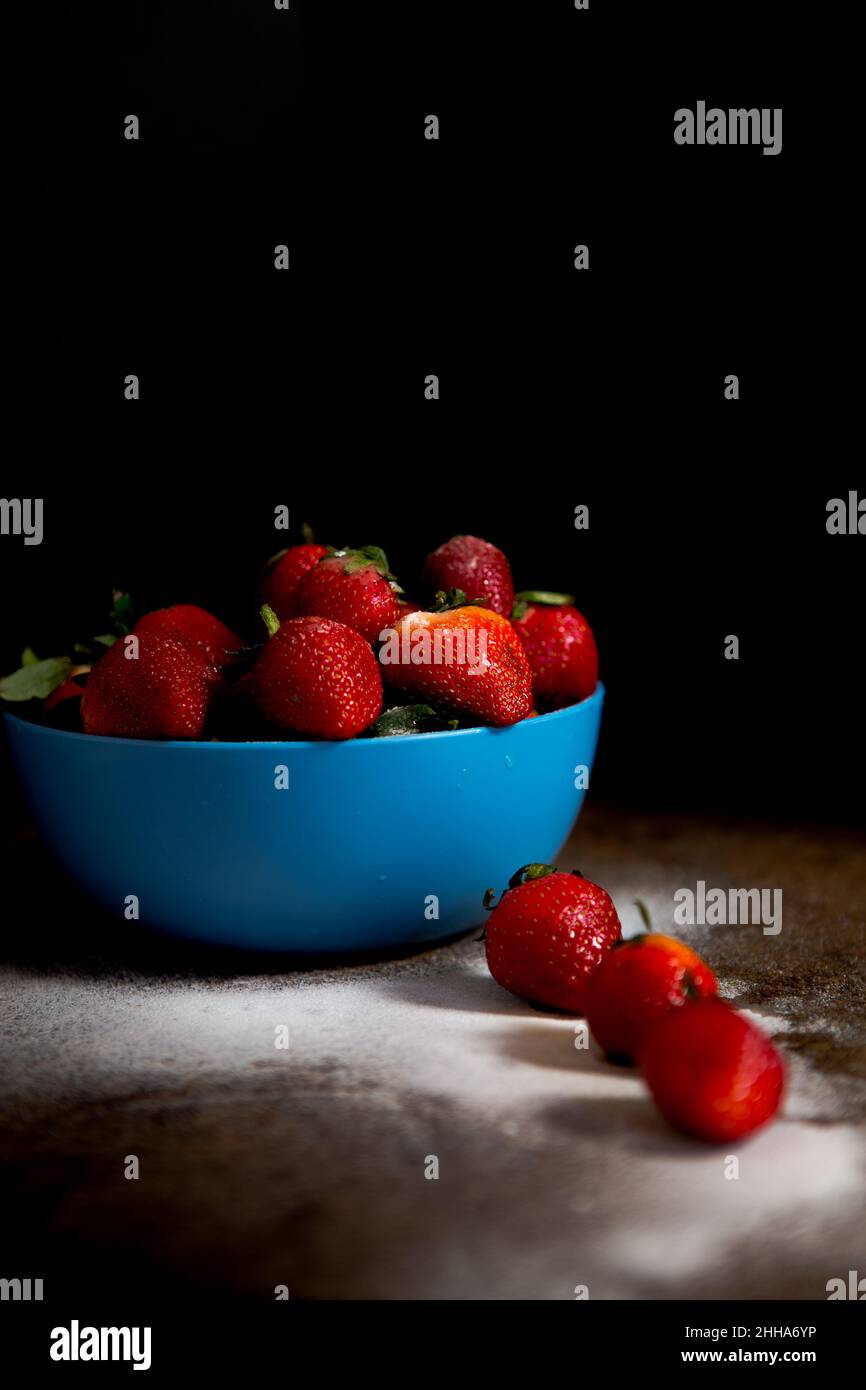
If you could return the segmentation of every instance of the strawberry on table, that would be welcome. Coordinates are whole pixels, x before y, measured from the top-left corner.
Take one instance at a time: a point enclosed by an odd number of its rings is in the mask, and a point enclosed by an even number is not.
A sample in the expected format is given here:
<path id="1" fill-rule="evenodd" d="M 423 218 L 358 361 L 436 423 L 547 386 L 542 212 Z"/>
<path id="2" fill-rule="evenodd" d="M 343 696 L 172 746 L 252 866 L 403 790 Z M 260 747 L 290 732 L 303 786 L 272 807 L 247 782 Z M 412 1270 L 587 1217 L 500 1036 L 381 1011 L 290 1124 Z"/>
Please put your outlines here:
<path id="1" fill-rule="evenodd" d="M 532 709 L 531 675 L 523 648 L 509 621 L 492 610 L 465 603 L 465 596 L 460 593 L 440 596 L 441 602 L 436 610 L 411 612 L 398 623 L 379 653 L 383 676 L 387 682 L 403 692 L 422 698 L 444 710 L 469 715 L 485 723 L 498 726 L 510 725 L 528 716 Z"/>
<path id="2" fill-rule="evenodd" d="M 673 1010 L 716 994 L 717 984 L 714 974 L 700 956 L 683 943 L 665 935 L 649 932 L 621 942 L 607 955 L 588 985 L 586 1015 L 592 1035 L 608 1056 L 621 1061 L 634 1061 L 640 1046 L 652 1027 Z"/>
<path id="3" fill-rule="evenodd" d="M 513 582 L 509 563 L 503 552 L 489 542 L 471 535 L 456 535 L 429 555 L 423 569 L 423 582 L 431 596 L 439 591 L 462 590 L 470 603 L 482 603 L 501 615 L 508 616 L 511 611 L 514 595 Z"/>
<path id="4" fill-rule="evenodd" d="M 214 691 L 214 668 L 204 655 L 175 637 L 146 631 L 137 633 L 138 657 L 127 656 L 126 639 L 120 639 L 101 656 L 91 670 L 81 703 L 81 718 L 85 733 L 132 738 L 155 739 L 196 739 L 202 736 Z"/>
<path id="5" fill-rule="evenodd" d="M 764 1125 L 778 1111 L 784 1088 L 784 1067 L 775 1045 L 753 1024 L 721 999 L 708 999 L 671 1012 L 648 1033 L 639 1052 L 639 1063 L 656 1105 L 673 1128 L 708 1142 L 731 1142 Z"/>
<path id="6" fill-rule="evenodd" d="M 319 561 L 330 553 L 329 547 L 312 542 L 306 542 L 287 549 L 274 557 L 260 588 L 260 602 L 269 606 L 281 621 L 297 615 L 296 606 L 297 591 L 303 578 Z"/>
<path id="7" fill-rule="evenodd" d="M 541 591 L 525 591 L 517 595 L 512 613 L 512 622 L 525 648 L 532 672 L 534 697 L 541 703 L 554 704 L 576 703 L 592 694 L 598 684 L 598 652 L 591 626 L 575 607 L 572 596 Z"/>
<path id="8" fill-rule="evenodd" d="M 377 642 L 382 631 L 392 628 L 397 620 L 399 587 L 389 570 L 387 558 L 379 547 L 370 546 L 355 550 L 334 551 L 318 561 L 302 578 L 295 594 L 295 611 L 297 615 L 316 616 L 333 619 L 355 629 L 370 643 Z"/>
<path id="9" fill-rule="evenodd" d="M 241 683 L 264 717 L 279 728 L 323 739 L 348 739 L 362 732 L 376 720 L 382 708 L 382 683 L 378 664 L 369 643 L 352 627 L 330 619 L 311 616 L 299 617 L 280 624 L 267 608 L 263 614 L 271 633 L 255 664 Z"/>
<path id="10" fill-rule="evenodd" d="M 514 876 L 488 919 L 485 936 L 486 958 L 491 973 L 500 985 L 530 1002 L 573 1013 L 584 1013 L 589 981 L 621 934 L 620 922 L 612 900 L 604 889 L 575 873 L 568 873 L 538 862 L 521 868 Z"/>

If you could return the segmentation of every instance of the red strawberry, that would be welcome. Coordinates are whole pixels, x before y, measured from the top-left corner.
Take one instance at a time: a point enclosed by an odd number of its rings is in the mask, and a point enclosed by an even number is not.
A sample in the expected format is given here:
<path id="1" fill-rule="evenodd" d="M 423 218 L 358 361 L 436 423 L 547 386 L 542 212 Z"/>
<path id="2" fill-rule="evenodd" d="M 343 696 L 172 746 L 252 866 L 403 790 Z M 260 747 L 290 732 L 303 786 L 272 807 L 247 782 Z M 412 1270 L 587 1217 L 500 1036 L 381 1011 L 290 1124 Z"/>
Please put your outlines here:
<path id="1" fill-rule="evenodd" d="M 589 696 L 596 688 L 598 680 L 598 652 L 593 632 L 586 620 L 574 606 L 570 596 L 528 591 L 517 595 L 512 616 L 513 624 L 525 648 L 533 676 L 533 691 L 536 699 L 547 704 L 577 702 Z"/>
<path id="2" fill-rule="evenodd" d="M 423 571 L 423 581 L 431 594 L 454 589 L 464 591 L 470 603 L 486 603 L 493 611 L 506 616 L 510 614 L 514 596 L 513 582 L 509 563 L 503 552 L 489 542 L 474 536 L 460 535 L 453 537 L 428 556 Z"/>
<path id="3" fill-rule="evenodd" d="M 304 575 L 296 592 L 296 611 L 298 615 L 326 617 L 354 628 L 370 643 L 377 641 L 381 631 L 394 627 L 398 617 L 398 587 L 389 571 L 386 555 L 377 546 L 360 549 L 335 552 L 320 561 Z"/>
<path id="4" fill-rule="evenodd" d="M 153 611 L 143 615 L 133 629 L 136 635 L 160 635 L 174 638 L 205 658 L 218 672 L 232 664 L 236 653 L 244 644 L 236 634 L 218 619 L 202 608 L 195 605 L 179 604 Z"/>
<path id="5" fill-rule="evenodd" d="M 532 709 L 531 677 L 525 653 L 508 620 L 489 609 L 460 604 L 435 611 L 417 611 L 403 618 L 379 651 L 385 680 L 399 689 L 429 701 L 445 709 L 470 715 L 490 725 L 510 725 L 529 715 Z"/>
<path id="6" fill-rule="evenodd" d="M 69 676 L 44 699 L 43 707 L 46 712 L 51 710 L 59 704 L 69 699 L 82 698 L 85 688 Z"/>
<path id="7" fill-rule="evenodd" d="M 126 656 L 129 638 L 121 638 L 100 657 L 91 670 L 81 703 L 81 717 L 85 732 L 118 737 L 160 739 L 195 739 L 202 736 L 214 688 L 214 670 L 203 656 L 176 638 L 146 631 L 134 634 L 138 639 L 138 657 Z"/>
<path id="8" fill-rule="evenodd" d="M 666 935 L 646 933 L 619 944 L 608 954 L 589 982 L 586 1015 L 593 1036 L 608 1055 L 618 1060 L 633 1061 L 648 1031 L 671 1011 L 700 998 L 716 995 L 716 978 L 702 959 L 686 945 Z"/>
<path id="9" fill-rule="evenodd" d="M 273 560 L 260 589 L 260 602 L 269 606 L 280 620 L 296 616 L 296 599 L 298 587 L 305 574 L 317 564 L 319 560 L 329 553 L 329 547 L 313 543 L 304 543 L 284 551 Z"/>
<path id="10" fill-rule="evenodd" d="M 485 936 L 488 969 L 500 985 L 529 1001 L 572 1013 L 584 1012 L 589 981 L 611 947 L 621 936 L 621 925 L 615 908 L 606 890 L 577 874 L 570 874 L 543 864 L 531 864 L 518 871 L 489 918 Z"/>
<path id="11" fill-rule="evenodd" d="M 720 999 L 707 999 L 685 1008 L 674 1009 L 648 1033 L 640 1051 L 640 1064 L 656 1105 L 673 1128 L 710 1142 L 731 1142 L 765 1124 L 779 1108 L 784 1084 L 784 1070 L 781 1058 L 773 1043 L 758 1028 Z"/>
<path id="12" fill-rule="evenodd" d="M 273 632 L 243 684 L 263 716 L 280 728 L 326 739 L 348 739 L 360 733 L 376 720 L 382 708 L 382 683 L 377 661 L 367 641 L 350 626 L 322 617 L 307 616 L 289 620 L 274 629 L 274 623 L 266 617 Z"/>

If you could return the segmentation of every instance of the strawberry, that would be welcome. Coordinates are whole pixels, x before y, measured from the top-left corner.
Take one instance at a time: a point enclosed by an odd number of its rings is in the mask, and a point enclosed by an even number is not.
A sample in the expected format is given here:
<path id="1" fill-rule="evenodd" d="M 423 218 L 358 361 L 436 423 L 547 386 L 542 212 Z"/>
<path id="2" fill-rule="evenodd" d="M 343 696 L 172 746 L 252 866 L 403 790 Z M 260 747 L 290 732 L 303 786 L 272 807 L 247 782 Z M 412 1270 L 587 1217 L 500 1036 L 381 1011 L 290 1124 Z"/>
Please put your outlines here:
<path id="1" fill-rule="evenodd" d="M 709 1142 L 731 1142 L 765 1124 L 779 1109 L 784 1085 L 784 1067 L 776 1047 L 757 1027 L 720 999 L 705 999 L 685 1008 L 675 1008 L 647 1034 L 638 1057 L 647 1083 L 660 1112 L 674 1128 Z"/>
<path id="2" fill-rule="evenodd" d="M 382 683 L 378 663 L 367 641 L 353 627 L 327 618 L 308 616 L 291 619 L 280 625 L 267 608 L 262 612 L 271 633 L 255 664 L 242 683 L 263 716 L 278 727 L 314 737 L 330 739 L 348 739 L 360 733 L 376 720 L 382 708 Z"/>
<path id="3" fill-rule="evenodd" d="M 643 1040 L 654 1025 L 671 1011 L 702 998 L 716 995 L 716 977 L 702 959 L 686 945 L 668 936 L 648 932 L 620 943 L 607 955 L 588 985 L 586 1016 L 593 1036 L 609 1057 L 623 1061 L 633 1061 Z"/>
<path id="4" fill-rule="evenodd" d="M 214 689 L 214 670 L 202 654 L 176 638 L 145 630 L 134 635 L 138 638 L 138 657 L 126 656 L 128 638 L 121 638 L 100 657 L 91 670 L 81 703 L 81 717 L 85 732 L 119 737 L 154 739 L 196 739 L 202 736 Z"/>
<path id="5" fill-rule="evenodd" d="M 132 629 L 136 635 L 160 635 L 174 638 L 207 660 L 218 673 L 232 664 L 238 651 L 244 644 L 234 632 L 206 610 L 195 605 L 178 604 L 166 608 L 152 611 L 143 615 Z"/>
<path id="6" fill-rule="evenodd" d="M 568 1012 L 584 1012 L 589 982 L 612 946 L 621 936 L 621 926 L 614 904 L 605 890 L 576 873 L 568 873 L 544 864 L 529 864 L 516 873 L 489 917 L 485 937 L 486 954 L 489 971 L 501 986 L 532 1002 Z M 488 906 L 493 890 L 488 890 L 484 906 Z"/>
<path id="7" fill-rule="evenodd" d="M 465 592 L 470 602 L 484 603 L 497 613 L 507 616 L 511 611 L 514 595 L 513 582 L 509 563 L 503 552 L 489 542 L 474 536 L 456 535 L 429 555 L 424 566 L 422 578 L 430 593 L 455 589 Z"/>
<path id="8" fill-rule="evenodd" d="M 389 571 L 387 559 L 383 551 L 377 547 L 366 547 L 359 550 L 337 551 L 320 560 L 302 577 L 295 596 L 296 614 L 329 618 L 353 628 L 371 643 L 378 640 L 380 632 L 393 626 L 398 616 L 398 586 Z"/>
<path id="9" fill-rule="evenodd" d="M 509 621 L 492 610 L 462 603 L 463 594 L 456 593 L 450 606 L 444 602 L 437 611 L 417 611 L 402 618 L 381 648 L 380 659 L 386 680 L 397 688 L 447 710 L 468 714 L 487 724 L 500 726 L 512 724 L 529 715 L 532 708 L 531 676 L 525 653 Z"/>
<path id="10" fill-rule="evenodd" d="M 44 701 L 43 709 L 47 712 L 68 699 L 80 699 L 84 692 L 84 687 L 75 680 L 69 677 L 53 690 Z"/>
<path id="11" fill-rule="evenodd" d="M 532 591 L 517 594 L 511 619 L 526 651 L 532 672 L 534 697 L 545 705 L 575 703 L 589 696 L 596 688 L 598 680 L 598 652 L 593 632 L 585 618 L 574 606 L 571 596 Z"/>
<path id="12" fill-rule="evenodd" d="M 319 560 L 330 553 L 329 547 L 310 542 L 292 547 L 282 552 L 272 560 L 260 590 L 260 602 L 269 606 L 280 620 L 296 616 L 296 599 L 298 587 L 305 574 L 317 564 Z"/>

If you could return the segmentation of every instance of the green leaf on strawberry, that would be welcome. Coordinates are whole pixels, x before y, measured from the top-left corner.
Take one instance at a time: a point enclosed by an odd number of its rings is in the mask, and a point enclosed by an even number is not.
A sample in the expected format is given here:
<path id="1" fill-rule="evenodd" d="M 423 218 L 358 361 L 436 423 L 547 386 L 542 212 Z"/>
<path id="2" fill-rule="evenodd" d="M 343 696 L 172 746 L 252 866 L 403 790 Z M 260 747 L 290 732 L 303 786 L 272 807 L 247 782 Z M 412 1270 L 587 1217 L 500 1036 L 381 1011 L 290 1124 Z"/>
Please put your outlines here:
<path id="1" fill-rule="evenodd" d="M 535 862 L 526 865 L 519 869 L 509 880 L 509 887 L 514 888 L 526 882 L 554 874 L 563 872 L 554 866 L 543 863 Z"/>
<path id="2" fill-rule="evenodd" d="M 280 621 L 272 608 L 268 604 L 263 604 L 260 608 L 260 615 L 266 627 L 269 636 L 274 636 L 281 626 Z"/>
<path id="3" fill-rule="evenodd" d="M 515 595 L 514 604 L 511 614 L 512 620 L 518 620 L 524 616 L 528 607 L 532 605 L 555 607 L 573 606 L 576 600 L 573 595 L 544 591 L 530 590 L 532 591 L 522 591 Z"/>
<path id="4" fill-rule="evenodd" d="M 0 679 L 0 698 L 10 702 L 23 702 L 33 699 L 44 699 L 54 691 L 68 676 L 73 663 L 69 657 L 64 656 L 42 660 L 28 661 L 13 673 Z"/>
<path id="5" fill-rule="evenodd" d="M 391 572 L 386 554 L 382 548 L 377 546 L 365 546 L 355 549 L 337 550 L 333 554 L 339 558 L 345 558 L 344 573 L 350 575 L 364 569 L 375 568 L 383 577 L 389 581 L 394 592 L 399 593 L 404 592 Z"/>
<path id="6" fill-rule="evenodd" d="M 125 636 L 131 631 L 135 621 L 135 616 L 133 603 L 129 594 L 119 590 L 113 590 L 113 603 L 110 616 L 118 635 Z"/>
<path id="7" fill-rule="evenodd" d="M 454 588 L 447 591 L 443 590 L 436 591 L 434 606 L 427 611 L 434 613 L 440 613 L 469 606 L 487 608 L 491 605 L 483 598 L 468 598 L 465 592 L 461 589 Z"/>
<path id="8" fill-rule="evenodd" d="M 419 704 L 392 707 L 381 714 L 369 731 L 371 737 L 380 737 L 440 731 L 450 726 L 428 705 Z"/>

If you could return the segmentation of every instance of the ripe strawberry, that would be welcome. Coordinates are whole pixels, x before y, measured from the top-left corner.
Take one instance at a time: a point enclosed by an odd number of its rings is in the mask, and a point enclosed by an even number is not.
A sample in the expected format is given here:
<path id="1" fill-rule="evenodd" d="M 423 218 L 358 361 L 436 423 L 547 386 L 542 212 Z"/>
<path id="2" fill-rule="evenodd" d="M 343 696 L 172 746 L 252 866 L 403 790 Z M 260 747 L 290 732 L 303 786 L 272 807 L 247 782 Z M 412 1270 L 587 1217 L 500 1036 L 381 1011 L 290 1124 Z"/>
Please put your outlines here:
<path id="1" fill-rule="evenodd" d="M 675 1128 L 708 1142 L 730 1142 L 764 1125 L 779 1109 L 784 1083 L 783 1061 L 773 1043 L 759 1029 L 720 999 L 705 999 L 685 1008 L 675 1008 L 648 1033 L 640 1050 L 639 1062 L 656 1104 L 669 1123 Z"/>
<path id="2" fill-rule="evenodd" d="M 510 725 L 529 715 L 532 709 L 531 676 L 525 653 L 509 621 L 491 610 L 461 603 L 463 595 L 457 594 L 455 604 L 435 611 L 416 611 L 402 619 L 380 649 L 384 679 L 399 689 L 447 710 L 470 715 L 489 725 Z"/>
<path id="3" fill-rule="evenodd" d="M 543 864 L 531 864 L 518 871 L 489 917 L 485 937 L 486 954 L 489 971 L 501 986 L 530 1001 L 568 1012 L 583 1013 L 589 981 L 611 947 L 621 937 L 621 926 L 614 904 L 604 889 L 575 873 L 570 874 Z"/>
<path id="4" fill-rule="evenodd" d="M 44 699 L 43 706 L 44 711 L 48 712 L 68 699 L 81 699 L 85 688 L 70 676 L 64 680 Z"/>
<path id="5" fill-rule="evenodd" d="M 281 621 L 296 615 L 296 599 L 298 587 L 305 574 L 329 553 L 329 547 L 310 542 L 294 546 L 278 555 L 271 564 L 260 589 L 260 602 L 269 606 Z"/>
<path id="6" fill-rule="evenodd" d="M 633 1061 L 643 1040 L 651 1028 L 671 1011 L 700 998 L 716 995 L 716 978 L 702 959 L 685 944 L 662 934 L 646 933 L 619 944 L 606 957 L 590 981 L 587 996 L 586 1016 L 593 1036 L 609 1057 L 625 1061 Z"/>
<path id="7" fill-rule="evenodd" d="M 154 739 L 195 739 L 201 737 L 209 710 L 214 687 L 214 672 L 205 657 L 176 638 L 145 630 L 135 634 L 138 639 L 138 657 L 126 656 L 128 639 L 120 638 L 93 666 L 82 698 L 81 717 L 85 732 L 118 737 Z"/>
<path id="8" fill-rule="evenodd" d="M 392 628 L 398 617 L 398 587 L 389 571 L 386 555 L 377 546 L 360 549 L 335 552 L 320 561 L 304 575 L 296 591 L 295 604 L 297 614 L 329 618 L 352 627 L 371 643 L 377 641 L 382 630 Z"/>
<path id="9" fill-rule="evenodd" d="M 197 605 L 178 604 L 144 614 L 137 622 L 133 630 L 136 635 L 160 635 L 174 638 L 204 658 L 219 672 L 232 664 L 238 651 L 244 644 L 236 634 L 218 619 Z"/>
<path id="10" fill-rule="evenodd" d="M 360 733 L 376 720 L 382 708 L 382 683 L 377 661 L 367 641 L 353 627 L 327 618 L 308 616 L 288 620 L 276 628 L 271 614 L 271 634 L 249 675 L 244 678 L 243 684 L 264 717 L 280 728 L 326 739 L 348 739 Z"/>
<path id="11" fill-rule="evenodd" d="M 598 652 L 593 632 L 586 620 L 574 606 L 571 596 L 527 591 L 517 595 L 512 616 L 513 624 L 525 648 L 532 672 L 534 697 L 548 705 L 578 702 L 593 693 L 598 683 Z"/>
<path id="12" fill-rule="evenodd" d="M 454 589 L 464 591 L 470 603 L 486 603 L 493 611 L 505 616 L 510 614 L 514 596 L 513 582 L 509 563 L 503 552 L 489 542 L 474 536 L 460 535 L 453 537 L 428 556 L 423 571 L 423 581 L 431 594 Z"/>

